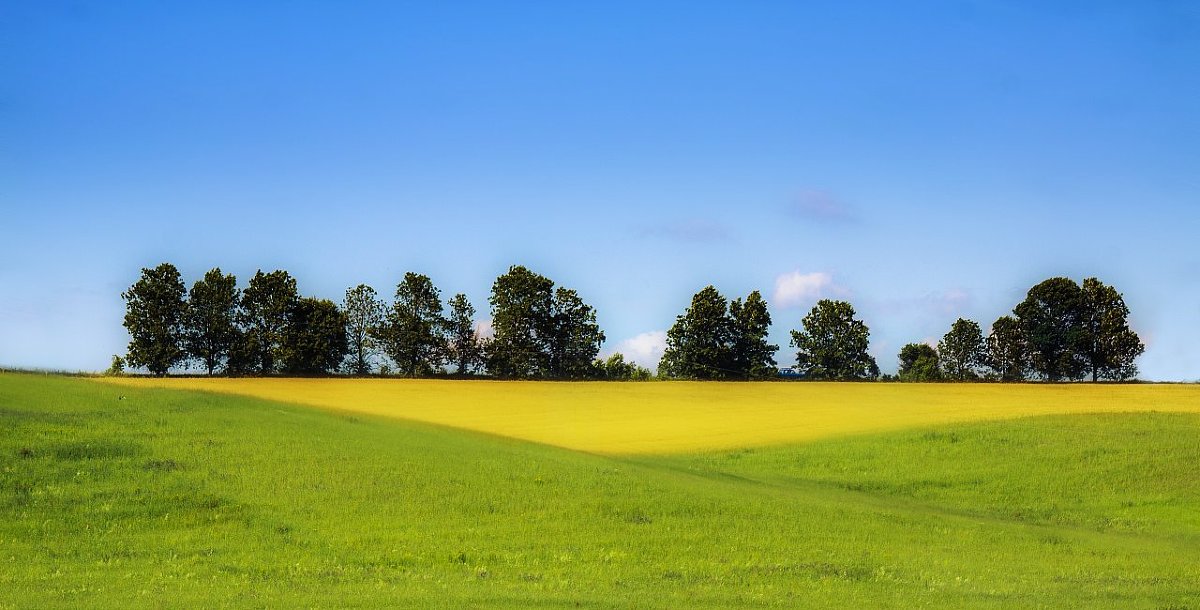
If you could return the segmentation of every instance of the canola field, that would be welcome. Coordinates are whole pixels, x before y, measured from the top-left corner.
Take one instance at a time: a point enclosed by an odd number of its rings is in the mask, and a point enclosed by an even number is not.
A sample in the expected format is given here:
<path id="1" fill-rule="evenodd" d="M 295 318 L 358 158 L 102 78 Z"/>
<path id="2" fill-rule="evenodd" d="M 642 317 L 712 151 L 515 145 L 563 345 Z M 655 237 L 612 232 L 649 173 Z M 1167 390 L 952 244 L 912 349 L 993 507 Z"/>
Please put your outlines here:
<path id="1" fill-rule="evenodd" d="M 1200 385 L 936 384 L 830 383 L 722 383 L 700 382 L 639 383 L 590 382 L 576 383 L 382 379 L 188 378 L 105 378 L 107 382 L 145 388 L 199 390 L 442 425 L 600 454 L 667 454 L 714 449 L 780 445 L 866 433 L 891 431 L 925 426 L 1061 414 L 1165 412 L 1200 413 Z"/>

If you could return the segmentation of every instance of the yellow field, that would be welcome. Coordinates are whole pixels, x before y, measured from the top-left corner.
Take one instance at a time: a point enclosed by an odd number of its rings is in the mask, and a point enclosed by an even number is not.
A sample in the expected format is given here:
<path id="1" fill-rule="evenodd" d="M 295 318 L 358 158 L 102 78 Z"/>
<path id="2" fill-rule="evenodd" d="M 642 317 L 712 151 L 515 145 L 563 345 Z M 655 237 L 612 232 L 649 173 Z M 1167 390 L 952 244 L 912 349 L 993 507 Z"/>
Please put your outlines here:
<path id="1" fill-rule="evenodd" d="M 108 382 L 133 386 L 190 389 L 244 395 L 341 411 L 372 414 L 444 425 L 598 453 L 662 453 L 768 445 L 934 424 L 1002 419 L 1034 415 L 1098 412 L 1174 411 L 1200 412 L 1200 385 L 1058 385 L 822 383 L 620 383 L 602 382 L 570 383 L 378 379 L 188 379 L 106 378 Z"/>

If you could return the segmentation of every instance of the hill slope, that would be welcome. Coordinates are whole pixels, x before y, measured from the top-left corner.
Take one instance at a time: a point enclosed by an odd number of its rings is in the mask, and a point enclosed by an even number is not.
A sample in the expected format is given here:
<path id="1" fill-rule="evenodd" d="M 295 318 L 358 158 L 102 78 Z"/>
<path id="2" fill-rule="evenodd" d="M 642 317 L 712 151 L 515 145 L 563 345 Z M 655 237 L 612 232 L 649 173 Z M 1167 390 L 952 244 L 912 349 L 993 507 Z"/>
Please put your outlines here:
<path id="1" fill-rule="evenodd" d="M 1196 414 L 1150 414 L 1059 417 L 937 427 L 776 448 L 666 456 L 608 457 L 390 419 L 327 412 L 256 399 L 148 388 L 124 388 L 78 379 L 0 374 L 0 607 L 105 606 L 723 607 L 849 606 L 910 607 L 1112 606 L 1158 608 L 1200 605 L 1200 545 L 1197 540 L 1198 484 L 1190 468 L 1200 457 Z"/>

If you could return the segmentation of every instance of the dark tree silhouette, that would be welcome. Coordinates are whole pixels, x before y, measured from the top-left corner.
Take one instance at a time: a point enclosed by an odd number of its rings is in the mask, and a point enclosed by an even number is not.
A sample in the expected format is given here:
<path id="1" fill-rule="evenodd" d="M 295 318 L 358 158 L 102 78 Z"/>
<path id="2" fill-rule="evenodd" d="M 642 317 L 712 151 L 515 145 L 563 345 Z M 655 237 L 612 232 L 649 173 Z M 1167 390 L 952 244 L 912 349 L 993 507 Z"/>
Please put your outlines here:
<path id="1" fill-rule="evenodd" d="M 171 263 L 163 263 L 152 269 L 142 268 L 140 279 L 121 295 L 126 302 L 124 325 L 131 337 L 126 360 L 131 366 L 144 367 L 155 375 L 165 375 L 170 368 L 183 361 L 186 355 L 183 345 L 186 288 L 177 269 Z"/>

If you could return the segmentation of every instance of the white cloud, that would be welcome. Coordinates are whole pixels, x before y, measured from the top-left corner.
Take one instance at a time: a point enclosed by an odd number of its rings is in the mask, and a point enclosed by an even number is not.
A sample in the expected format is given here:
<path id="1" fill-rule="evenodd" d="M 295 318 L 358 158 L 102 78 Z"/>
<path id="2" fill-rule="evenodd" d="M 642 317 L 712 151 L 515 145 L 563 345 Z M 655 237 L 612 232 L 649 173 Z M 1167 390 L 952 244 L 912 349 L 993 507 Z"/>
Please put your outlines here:
<path id="1" fill-rule="evenodd" d="M 625 356 L 626 360 L 634 362 L 640 365 L 655 370 L 665 350 L 667 333 L 661 330 L 642 333 L 632 338 L 619 342 L 612 353 L 620 353 Z"/>
<path id="2" fill-rule="evenodd" d="M 831 275 L 823 272 L 816 272 L 803 274 L 799 271 L 793 271 L 776 277 L 773 304 L 779 308 L 788 308 L 813 302 L 829 292 L 841 292 L 833 283 Z"/>
<path id="3" fill-rule="evenodd" d="M 478 321 L 475 324 L 475 336 L 479 339 L 489 340 L 494 338 L 494 330 L 491 319 Z"/>

